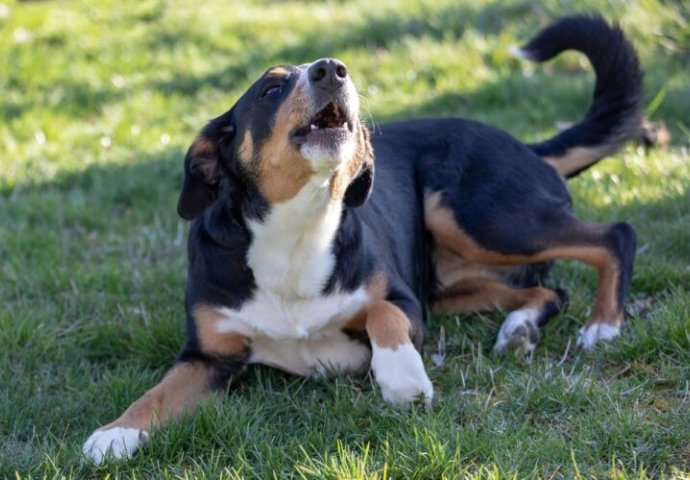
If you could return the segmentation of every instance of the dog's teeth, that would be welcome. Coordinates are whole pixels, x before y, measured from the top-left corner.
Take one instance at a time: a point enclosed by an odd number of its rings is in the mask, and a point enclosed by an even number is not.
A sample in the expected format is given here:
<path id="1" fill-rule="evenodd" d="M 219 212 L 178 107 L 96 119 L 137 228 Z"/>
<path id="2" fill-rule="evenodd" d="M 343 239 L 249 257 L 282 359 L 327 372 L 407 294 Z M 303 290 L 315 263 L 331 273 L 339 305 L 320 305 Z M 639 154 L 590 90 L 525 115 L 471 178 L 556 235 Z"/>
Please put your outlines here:
<path id="1" fill-rule="evenodd" d="M 311 131 L 317 130 L 320 128 L 317 125 L 313 124 L 311 124 L 310 127 Z"/>

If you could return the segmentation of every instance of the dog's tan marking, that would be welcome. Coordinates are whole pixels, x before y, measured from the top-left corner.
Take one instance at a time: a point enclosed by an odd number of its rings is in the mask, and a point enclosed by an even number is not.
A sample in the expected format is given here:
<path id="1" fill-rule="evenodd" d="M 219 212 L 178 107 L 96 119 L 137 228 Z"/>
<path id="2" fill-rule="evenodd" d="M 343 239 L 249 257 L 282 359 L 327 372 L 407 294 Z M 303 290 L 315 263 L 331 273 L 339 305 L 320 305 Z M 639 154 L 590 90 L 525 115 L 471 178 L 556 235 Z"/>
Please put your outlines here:
<path id="1" fill-rule="evenodd" d="M 350 160 L 339 166 L 331 178 L 330 183 L 330 193 L 332 198 L 337 199 L 343 199 L 349 185 L 358 174 L 367 164 L 371 165 L 373 162 L 373 158 L 369 132 L 362 124 L 357 126 L 358 130 L 358 138 L 355 155 Z"/>
<path id="2" fill-rule="evenodd" d="M 198 156 L 215 156 L 216 146 L 214 142 L 202 135 L 199 135 L 193 142 L 190 150 L 191 156 L 195 157 Z"/>
<path id="3" fill-rule="evenodd" d="M 388 282 L 385 274 L 381 271 L 374 274 L 369 281 L 366 288 L 370 301 L 375 302 L 385 299 L 388 293 Z M 360 332 L 365 330 L 367 321 L 368 307 L 366 307 L 361 310 L 347 322 L 343 328 L 343 330 Z"/>
<path id="4" fill-rule="evenodd" d="M 247 337 L 236 332 L 218 332 L 217 327 L 218 323 L 225 319 L 224 315 L 216 309 L 205 305 L 194 307 L 193 314 L 197 336 L 202 352 L 214 355 L 229 356 L 240 355 L 246 351 L 250 340 Z"/>
<path id="5" fill-rule="evenodd" d="M 290 75 L 291 73 L 289 70 L 284 67 L 278 66 L 279 67 L 274 67 L 270 69 L 266 72 L 265 76 L 272 77 L 285 77 Z"/>
<path id="6" fill-rule="evenodd" d="M 479 279 L 466 279 L 444 291 L 438 301 L 434 303 L 433 308 L 435 312 L 442 312 L 451 313 L 464 311 L 471 312 L 478 312 L 491 310 L 499 308 L 506 308 L 511 310 L 529 308 L 541 310 L 548 301 L 558 301 L 558 295 L 554 291 L 540 287 L 536 287 L 524 289 L 514 289 L 498 281 Z"/>
<path id="7" fill-rule="evenodd" d="M 303 157 L 297 147 L 290 142 L 290 133 L 304 122 L 309 111 L 309 101 L 304 84 L 298 83 L 279 108 L 276 114 L 274 126 L 270 135 L 258 153 L 260 163 L 258 185 L 265 199 L 270 203 L 280 203 L 294 198 L 297 194 L 306 184 L 314 173 L 308 160 Z"/>
<path id="8" fill-rule="evenodd" d="M 361 310 L 350 319 L 343 327 L 343 331 L 357 332 L 361 332 L 365 331 L 366 327 L 367 315 L 367 308 Z"/>
<path id="9" fill-rule="evenodd" d="M 575 147 L 568 149 L 562 156 L 551 156 L 543 157 L 544 160 L 555 168 L 561 176 L 566 177 L 571 174 L 583 169 L 595 163 L 600 159 L 612 153 L 616 149 L 609 146 L 601 146 L 596 148 L 588 147 Z"/>
<path id="10" fill-rule="evenodd" d="M 599 278 L 595 305 L 592 319 L 587 323 L 607 323 L 620 324 L 623 319 L 623 312 L 616 299 L 616 293 L 620 279 L 617 263 L 611 252 L 604 245 L 598 245 L 593 241 L 587 245 L 567 245 L 548 248 L 531 255 L 503 254 L 485 249 L 477 243 L 459 227 L 451 210 L 441 204 L 441 197 L 439 193 L 434 193 L 425 200 L 425 224 L 434 237 L 438 245 L 473 263 L 493 265 L 511 265 L 528 264 L 561 259 L 570 259 L 579 261 L 588 265 L 596 270 Z M 606 226 L 592 224 L 579 227 L 596 237 Z"/>
<path id="11" fill-rule="evenodd" d="M 373 275 L 368 283 L 366 288 L 372 301 L 376 301 L 384 299 L 388 293 L 388 281 L 385 274 L 380 270 Z"/>
<path id="12" fill-rule="evenodd" d="M 434 249 L 433 256 L 437 279 L 442 291 L 453 287 L 464 281 L 489 280 L 499 281 L 502 277 L 502 272 L 507 267 L 489 266 L 471 262 L 459 256 L 448 248 L 442 247 L 437 245 Z"/>
<path id="13" fill-rule="evenodd" d="M 207 365 L 200 363 L 182 363 L 171 369 L 161 382 L 137 400 L 116 420 L 98 429 L 105 430 L 116 427 L 133 428 L 144 431 L 149 431 L 180 415 L 186 410 L 196 406 L 211 389 L 211 374 Z"/>
<path id="14" fill-rule="evenodd" d="M 202 135 L 199 135 L 190 147 L 190 156 L 193 160 L 194 168 L 200 171 L 205 179 L 210 182 L 211 182 L 215 179 L 218 159 L 217 155 L 216 144 Z"/>
<path id="15" fill-rule="evenodd" d="M 593 266 L 597 269 L 599 276 L 599 281 L 597 289 L 596 300 L 593 314 L 587 325 L 595 323 L 608 323 L 616 326 L 620 326 L 624 319 L 624 311 L 618 308 L 615 293 L 619 280 L 619 269 L 617 264 L 605 258 L 601 258 L 597 255 L 591 255 L 592 259 L 591 262 L 584 262 Z M 594 261 L 598 262 L 595 267 Z"/>
<path id="16" fill-rule="evenodd" d="M 410 334 L 411 324 L 409 320 L 402 310 L 388 301 L 383 300 L 374 303 L 368 308 L 366 323 L 366 331 L 371 341 L 375 343 L 378 347 L 396 350 L 401 344 L 411 343 Z"/>
<path id="17" fill-rule="evenodd" d="M 340 200 L 344 198 L 345 193 L 349 185 L 359 172 L 362 167 L 361 162 L 358 157 L 354 156 L 352 160 L 340 165 L 333 175 L 330 180 L 330 194 L 332 198 Z"/>
<path id="18" fill-rule="evenodd" d="M 249 169 L 250 169 L 254 158 L 254 144 L 252 135 L 250 130 L 246 129 L 242 142 L 238 150 L 239 161 Z"/>

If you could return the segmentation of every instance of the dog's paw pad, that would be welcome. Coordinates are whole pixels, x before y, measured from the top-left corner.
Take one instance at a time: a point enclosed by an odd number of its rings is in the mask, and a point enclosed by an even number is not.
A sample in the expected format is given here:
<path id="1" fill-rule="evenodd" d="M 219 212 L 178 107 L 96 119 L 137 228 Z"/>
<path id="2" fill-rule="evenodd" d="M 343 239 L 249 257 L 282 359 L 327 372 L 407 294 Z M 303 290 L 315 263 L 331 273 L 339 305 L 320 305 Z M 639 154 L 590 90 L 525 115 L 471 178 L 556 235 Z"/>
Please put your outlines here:
<path id="1" fill-rule="evenodd" d="M 497 339 L 493 349 L 494 353 L 499 354 L 504 354 L 508 352 L 521 352 L 527 355 L 531 355 L 535 349 L 540 339 L 540 333 L 536 322 L 539 312 L 533 309 L 524 309 L 511 312 L 503 323 L 499 331 Z"/>
<path id="2" fill-rule="evenodd" d="M 131 457 L 137 450 L 140 447 L 148 441 L 148 432 L 132 428 L 115 427 L 104 430 L 97 430 L 88 438 L 83 447 L 83 453 L 97 464 L 101 464 L 108 455 L 116 458 Z"/>
<path id="3" fill-rule="evenodd" d="M 372 367 L 376 381 L 381 389 L 383 399 L 388 403 L 399 408 L 408 408 L 417 401 L 421 401 L 425 408 L 430 409 L 433 396 L 433 386 L 426 373 L 421 356 L 411 343 L 399 345 L 396 349 L 382 348 L 375 348 L 372 359 Z"/>
<path id="4" fill-rule="evenodd" d="M 577 347 L 586 350 L 591 350 L 599 341 L 607 341 L 615 338 L 620 335 L 620 326 L 603 323 L 595 323 L 588 326 L 582 327 L 579 332 L 579 336 L 577 342 Z"/>

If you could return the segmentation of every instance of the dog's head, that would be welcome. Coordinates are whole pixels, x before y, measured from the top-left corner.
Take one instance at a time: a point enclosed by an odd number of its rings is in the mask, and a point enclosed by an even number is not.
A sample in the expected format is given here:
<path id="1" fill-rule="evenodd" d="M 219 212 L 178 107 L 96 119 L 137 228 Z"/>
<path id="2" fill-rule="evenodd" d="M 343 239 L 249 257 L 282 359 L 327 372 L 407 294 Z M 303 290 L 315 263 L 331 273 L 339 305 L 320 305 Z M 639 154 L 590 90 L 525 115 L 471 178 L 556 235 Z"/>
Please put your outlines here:
<path id="1" fill-rule="evenodd" d="M 229 111 L 209 122 L 188 150 L 184 164 L 184 182 L 178 204 L 178 213 L 185 219 L 194 219 L 217 198 L 219 183 L 225 178 L 231 181 L 238 179 L 251 184 L 269 204 L 284 202 L 294 197 L 315 174 L 328 180 L 332 198 L 343 200 L 348 206 L 359 206 L 368 198 L 373 182 L 373 154 L 367 129 L 360 120 L 358 95 L 344 64 L 336 59 L 321 59 L 309 64 L 298 66 L 280 66 L 269 69 L 245 93 Z"/>

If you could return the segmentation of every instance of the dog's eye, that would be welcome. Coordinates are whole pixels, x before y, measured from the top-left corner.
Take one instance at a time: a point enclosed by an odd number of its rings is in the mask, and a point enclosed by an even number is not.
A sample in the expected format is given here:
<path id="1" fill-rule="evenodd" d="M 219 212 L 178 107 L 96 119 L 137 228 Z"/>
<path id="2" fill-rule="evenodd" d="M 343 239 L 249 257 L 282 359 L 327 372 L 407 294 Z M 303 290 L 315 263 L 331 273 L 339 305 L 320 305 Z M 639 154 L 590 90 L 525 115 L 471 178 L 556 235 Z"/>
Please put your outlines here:
<path id="1" fill-rule="evenodd" d="M 261 97 L 265 97 L 279 92 L 282 90 L 282 85 L 276 84 L 271 84 L 263 88 L 261 93 Z"/>

